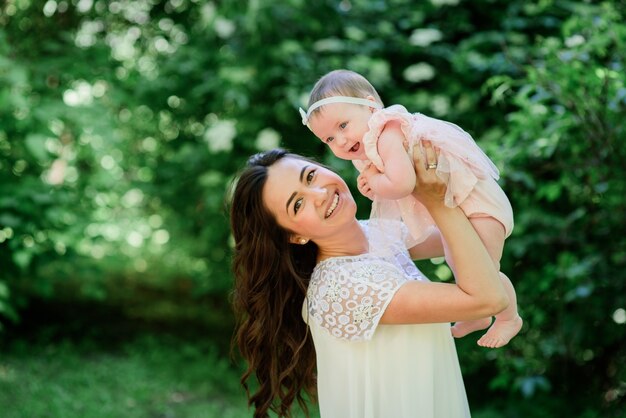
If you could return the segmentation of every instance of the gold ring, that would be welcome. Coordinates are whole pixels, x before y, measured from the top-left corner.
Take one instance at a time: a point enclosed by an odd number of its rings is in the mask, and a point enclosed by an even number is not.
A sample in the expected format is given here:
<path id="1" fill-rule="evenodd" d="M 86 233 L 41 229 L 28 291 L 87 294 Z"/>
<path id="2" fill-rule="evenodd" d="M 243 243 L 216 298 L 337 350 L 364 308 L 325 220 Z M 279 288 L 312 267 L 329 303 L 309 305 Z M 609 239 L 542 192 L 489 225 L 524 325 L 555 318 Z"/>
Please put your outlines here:
<path id="1" fill-rule="evenodd" d="M 428 164 L 428 167 L 426 168 L 431 169 L 435 169 L 437 168 L 437 164 L 435 163 L 431 163 L 433 164 Z"/>

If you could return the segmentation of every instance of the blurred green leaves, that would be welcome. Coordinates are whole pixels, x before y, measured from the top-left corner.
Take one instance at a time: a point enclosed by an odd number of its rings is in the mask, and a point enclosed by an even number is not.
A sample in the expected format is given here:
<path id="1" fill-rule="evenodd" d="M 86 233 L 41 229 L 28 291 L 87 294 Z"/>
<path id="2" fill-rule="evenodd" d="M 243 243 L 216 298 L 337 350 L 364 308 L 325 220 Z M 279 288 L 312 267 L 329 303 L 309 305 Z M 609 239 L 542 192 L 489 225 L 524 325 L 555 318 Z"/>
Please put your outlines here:
<path id="1" fill-rule="evenodd" d="M 514 281 L 526 326 L 504 351 L 477 351 L 472 335 L 458 342 L 468 387 L 481 387 L 478 403 L 493 407 L 493 393 L 510 402 L 510 416 L 519 416 L 519 399 L 545 400 L 545 414 L 617 417 L 624 400 L 624 327 L 626 242 L 619 231 L 624 230 L 626 180 L 622 176 L 625 157 L 623 116 L 626 106 L 624 1 L 506 1 L 500 0 L 411 2 L 407 0 L 305 2 L 301 0 L 207 1 L 57 1 L 37 2 L 8 0 L 0 9 L 0 318 L 13 318 L 31 294 L 53 298 L 60 283 L 75 283 L 86 298 L 107 300 L 111 277 L 163 287 L 184 281 L 192 294 L 227 299 L 230 290 L 229 229 L 223 201 L 230 182 L 249 154 L 278 145 L 320 159 L 338 170 L 354 188 L 354 168 L 334 158 L 299 121 L 297 108 L 306 104 L 308 91 L 323 73 L 343 66 L 361 72 L 375 84 L 386 104 L 401 103 L 409 109 L 452 121 L 470 132 L 502 171 L 501 183 L 514 205 L 516 226 L 506 245 L 501 269 Z M 448 281 L 447 266 L 426 263 L 424 272 Z M 563 412 L 556 409 L 551 398 L 572 399 Z M 362 218 L 368 214 L 368 200 L 356 195 Z M 580 380 L 587 381 L 586 389 L 576 389 Z"/>

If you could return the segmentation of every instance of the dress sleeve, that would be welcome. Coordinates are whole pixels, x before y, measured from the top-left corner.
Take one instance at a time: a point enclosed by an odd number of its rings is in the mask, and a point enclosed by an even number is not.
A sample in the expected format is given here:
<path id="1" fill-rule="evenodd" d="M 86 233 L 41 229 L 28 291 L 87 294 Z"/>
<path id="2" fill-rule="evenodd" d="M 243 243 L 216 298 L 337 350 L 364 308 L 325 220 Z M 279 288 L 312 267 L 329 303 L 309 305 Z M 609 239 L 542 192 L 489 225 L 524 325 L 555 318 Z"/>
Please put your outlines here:
<path id="1" fill-rule="evenodd" d="M 334 337 L 351 341 L 359 341 L 371 339 L 386 308 L 400 286 L 409 280 L 400 269 L 390 263 L 378 258 L 361 258 L 348 261 L 344 259 L 334 260 L 328 260 L 316 272 L 317 277 L 311 283 L 307 292 L 306 309 L 308 316 L 307 323 L 313 321 L 328 331 Z"/>
<path id="2" fill-rule="evenodd" d="M 389 254 L 393 254 L 404 249 L 408 249 L 415 245 L 413 242 L 409 229 L 402 220 L 399 210 L 394 216 L 380 217 L 371 217 L 367 222 L 372 243 L 370 243 L 370 252 L 379 255 L 380 248 L 387 249 Z M 384 255 L 386 252 L 380 255 Z"/>
<path id="3" fill-rule="evenodd" d="M 386 124 L 391 121 L 398 121 L 406 138 L 408 138 L 411 130 L 411 125 L 413 116 L 401 105 L 393 105 L 386 108 L 375 111 L 370 118 L 368 122 L 369 131 L 363 137 L 364 151 L 370 161 L 376 166 L 379 171 L 384 172 L 385 170 L 384 164 L 378 152 L 377 142 Z"/>

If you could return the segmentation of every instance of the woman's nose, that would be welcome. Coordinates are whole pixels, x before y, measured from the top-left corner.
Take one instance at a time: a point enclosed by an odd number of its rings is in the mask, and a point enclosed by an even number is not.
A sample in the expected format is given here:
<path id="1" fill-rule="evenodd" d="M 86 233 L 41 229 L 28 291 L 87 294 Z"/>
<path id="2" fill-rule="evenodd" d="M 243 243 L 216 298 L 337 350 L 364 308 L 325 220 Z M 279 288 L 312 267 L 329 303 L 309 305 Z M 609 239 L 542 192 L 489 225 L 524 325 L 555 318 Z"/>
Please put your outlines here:
<path id="1" fill-rule="evenodd" d="M 314 201 L 316 205 L 318 205 L 324 202 L 327 198 L 328 194 L 328 190 L 324 187 L 315 187 L 310 189 L 310 192 Z"/>

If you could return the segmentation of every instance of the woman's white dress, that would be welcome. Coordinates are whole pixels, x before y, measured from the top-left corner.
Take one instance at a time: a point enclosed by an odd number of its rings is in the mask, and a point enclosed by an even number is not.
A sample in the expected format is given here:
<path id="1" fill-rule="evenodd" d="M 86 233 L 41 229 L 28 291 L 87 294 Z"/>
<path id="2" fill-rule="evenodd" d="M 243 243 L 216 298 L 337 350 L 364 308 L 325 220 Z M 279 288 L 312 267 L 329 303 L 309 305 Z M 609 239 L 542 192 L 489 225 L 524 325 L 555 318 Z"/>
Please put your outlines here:
<path id="1" fill-rule="evenodd" d="M 409 325 L 379 325 L 380 318 L 397 290 L 405 283 L 412 280 L 427 280 L 412 262 L 404 244 L 409 241 L 408 229 L 400 222 L 381 220 L 361 223 L 368 237 L 370 248 L 365 255 L 332 258 L 322 261 L 315 267 L 303 308 L 303 317 L 310 327 L 317 355 L 318 390 L 321 418 L 454 418 L 471 416 L 449 323 Z"/>

